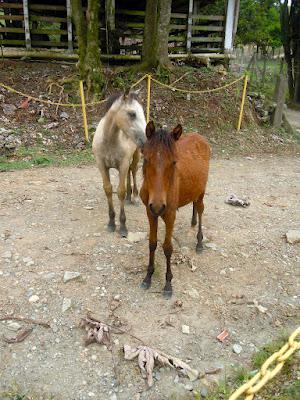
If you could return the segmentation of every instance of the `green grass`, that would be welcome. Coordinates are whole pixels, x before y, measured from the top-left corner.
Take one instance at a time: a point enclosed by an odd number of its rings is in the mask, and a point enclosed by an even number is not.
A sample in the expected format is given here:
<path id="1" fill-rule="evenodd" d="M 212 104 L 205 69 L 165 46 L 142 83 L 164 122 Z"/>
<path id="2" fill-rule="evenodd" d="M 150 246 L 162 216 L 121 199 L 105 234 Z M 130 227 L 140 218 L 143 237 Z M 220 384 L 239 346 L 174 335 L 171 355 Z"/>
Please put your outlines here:
<path id="1" fill-rule="evenodd" d="M 0 170 L 1 172 L 13 170 L 18 170 L 38 167 L 51 166 L 76 166 L 90 163 L 94 160 L 91 149 L 89 148 L 82 150 L 64 151 L 60 150 L 49 152 L 40 147 L 26 147 L 22 146 L 13 154 L 0 156 Z"/>

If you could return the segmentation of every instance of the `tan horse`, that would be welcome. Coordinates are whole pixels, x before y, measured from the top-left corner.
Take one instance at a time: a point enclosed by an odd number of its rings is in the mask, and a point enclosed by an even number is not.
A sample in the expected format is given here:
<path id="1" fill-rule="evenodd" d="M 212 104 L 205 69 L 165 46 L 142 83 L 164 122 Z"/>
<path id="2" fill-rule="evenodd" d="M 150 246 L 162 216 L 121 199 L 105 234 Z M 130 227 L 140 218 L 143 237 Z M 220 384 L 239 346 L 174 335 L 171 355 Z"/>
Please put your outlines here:
<path id="1" fill-rule="evenodd" d="M 144 178 L 140 194 L 142 200 L 146 207 L 150 227 L 149 244 L 149 261 L 147 274 L 142 283 L 143 288 L 148 289 L 151 284 L 151 280 L 154 270 L 154 257 L 157 244 L 157 235 L 158 217 L 162 218 L 165 223 L 166 229 L 165 240 L 163 244 L 163 248 L 167 263 L 166 282 L 164 289 L 164 297 L 171 297 L 172 293 L 171 281 L 173 276 L 170 262 L 173 249 L 172 244 L 172 235 L 176 214 L 178 208 L 193 202 L 193 209 L 192 226 L 196 225 L 198 212 L 199 222 L 196 251 L 199 252 L 203 249 L 202 242 L 203 237 L 201 220 L 204 207 L 203 200 L 207 181 L 210 155 L 210 148 L 206 140 L 198 134 L 189 134 L 181 137 L 182 131 L 181 125 L 176 126 L 170 133 L 163 129 L 155 130 L 154 122 L 148 122 L 146 130 L 147 141 L 143 148 L 144 161 L 143 172 Z"/>
<path id="2" fill-rule="evenodd" d="M 126 218 L 124 206 L 125 198 L 130 202 L 132 193 L 130 172 L 132 174 L 133 180 L 133 192 L 134 200 L 137 201 L 138 193 L 136 178 L 140 156 L 139 146 L 140 148 L 146 140 L 145 132 L 146 122 L 142 106 L 137 100 L 137 94 L 132 92 L 128 94 L 112 96 L 107 102 L 107 111 L 104 117 L 100 121 L 93 140 L 93 151 L 96 161 L 98 167 L 102 176 L 104 190 L 107 197 L 109 212 L 108 230 L 112 232 L 116 230 L 115 215 L 112 196 L 113 192 L 109 172 L 110 168 L 116 168 L 119 172 L 119 183 L 117 191 L 120 204 L 120 232 L 121 236 L 126 237 L 128 233 L 126 225 Z M 126 177 L 127 179 L 127 189 L 126 186 Z"/>

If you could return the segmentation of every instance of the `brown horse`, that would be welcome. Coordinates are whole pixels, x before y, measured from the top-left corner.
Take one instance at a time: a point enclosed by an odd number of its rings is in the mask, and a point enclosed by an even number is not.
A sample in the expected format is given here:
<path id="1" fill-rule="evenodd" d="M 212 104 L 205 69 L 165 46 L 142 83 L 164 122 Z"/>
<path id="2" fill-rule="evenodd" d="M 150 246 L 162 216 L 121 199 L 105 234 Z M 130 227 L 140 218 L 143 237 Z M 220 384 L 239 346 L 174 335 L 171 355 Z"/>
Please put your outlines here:
<path id="1" fill-rule="evenodd" d="M 177 125 L 170 133 L 163 129 L 156 130 L 152 121 L 146 125 L 146 132 L 147 140 L 142 150 L 144 157 L 143 175 L 144 177 L 140 195 L 143 202 L 146 207 L 150 227 L 149 246 L 149 262 L 147 274 L 142 283 L 143 288 L 148 289 L 151 285 L 151 280 L 154 269 L 154 257 L 157 244 L 157 235 L 158 217 L 162 218 L 165 223 L 166 229 L 165 240 L 163 244 L 163 248 L 167 263 L 166 282 L 163 293 L 168 299 L 172 294 L 172 275 L 170 262 L 173 249 L 172 244 L 172 235 L 176 214 L 178 208 L 193 202 L 193 209 L 192 226 L 197 225 L 197 212 L 199 220 L 196 251 L 201 252 L 203 248 L 202 241 L 203 237 L 201 219 L 204 208 L 203 199 L 207 182 L 210 154 L 210 148 L 206 140 L 198 134 L 189 134 L 181 137 L 182 131 L 181 125 Z"/>

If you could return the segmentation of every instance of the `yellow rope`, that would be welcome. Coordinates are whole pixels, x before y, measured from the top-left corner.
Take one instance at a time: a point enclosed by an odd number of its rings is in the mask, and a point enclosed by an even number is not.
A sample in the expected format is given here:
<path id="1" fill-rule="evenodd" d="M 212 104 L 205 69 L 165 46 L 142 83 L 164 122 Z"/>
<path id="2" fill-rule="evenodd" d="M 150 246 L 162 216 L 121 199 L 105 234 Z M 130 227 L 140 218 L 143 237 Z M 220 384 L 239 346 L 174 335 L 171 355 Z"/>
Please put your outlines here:
<path id="1" fill-rule="evenodd" d="M 287 359 L 297 350 L 300 350 L 300 341 L 297 341 L 296 338 L 300 333 L 300 327 L 298 327 L 290 336 L 287 343 L 278 351 L 276 352 L 267 359 L 262 366 L 259 372 L 251 379 L 234 392 L 229 398 L 229 400 L 236 400 L 243 395 L 245 400 L 252 400 L 257 392 L 270 380 L 279 373 Z M 272 363 L 276 363 L 275 367 L 270 371 L 269 367 Z"/>
<path id="2" fill-rule="evenodd" d="M 131 89 L 135 87 L 136 86 L 146 78 L 148 77 L 148 74 L 146 74 L 131 86 Z"/>
<path id="3" fill-rule="evenodd" d="M 176 91 L 184 93 L 198 94 L 209 93 L 219 91 L 231 86 L 240 81 L 243 79 L 244 79 L 244 75 L 237 79 L 223 86 L 217 87 L 217 88 L 202 90 L 189 90 L 177 88 L 170 85 L 165 84 L 159 81 L 152 77 L 152 81 L 156 83 L 173 91 Z"/>
<path id="4" fill-rule="evenodd" d="M 47 104 L 52 105 L 67 107 L 81 107 L 82 105 L 81 103 L 77 104 L 71 103 L 63 103 L 55 102 L 48 100 L 41 99 L 24 93 L 17 90 L 11 87 L 0 82 L 0 86 L 13 93 L 15 93 L 32 100 L 43 103 Z M 91 102 L 84 105 L 89 106 L 100 104 L 106 102 L 106 99 L 95 102 Z"/>

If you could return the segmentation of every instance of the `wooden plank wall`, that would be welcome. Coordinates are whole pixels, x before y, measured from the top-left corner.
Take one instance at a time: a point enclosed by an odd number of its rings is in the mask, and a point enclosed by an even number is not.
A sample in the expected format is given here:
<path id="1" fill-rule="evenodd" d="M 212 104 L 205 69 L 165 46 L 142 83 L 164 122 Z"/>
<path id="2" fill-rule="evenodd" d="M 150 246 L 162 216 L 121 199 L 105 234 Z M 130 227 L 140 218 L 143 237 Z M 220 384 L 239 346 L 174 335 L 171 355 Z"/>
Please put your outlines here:
<path id="1" fill-rule="evenodd" d="M 25 38 L 25 30 L 23 2 L 13 3 L 8 1 L 0 3 L 0 42 L 5 47 L 20 47 L 31 46 L 31 48 L 68 48 L 70 52 L 76 45 L 72 31 L 69 8 L 67 11 L 67 6 L 43 4 L 42 0 L 37 4 L 31 4 L 28 0 L 30 43 Z M 204 53 L 223 53 L 225 17 L 212 15 L 192 15 L 191 38 L 187 44 L 188 13 L 172 13 L 171 17 L 169 41 L 169 54 Z M 144 26 L 145 10 L 134 10 L 116 9 L 116 31 L 120 42 L 119 55 L 140 55 L 142 46 Z M 101 44 L 103 54 L 107 53 L 105 28 L 102 26 L 100 34 L 102 38 Z M 101 12 L 101 19 L 104 19 L 104 12 Z"/>

